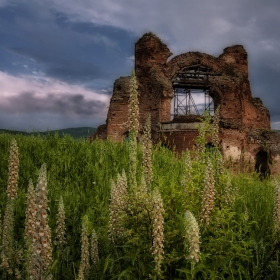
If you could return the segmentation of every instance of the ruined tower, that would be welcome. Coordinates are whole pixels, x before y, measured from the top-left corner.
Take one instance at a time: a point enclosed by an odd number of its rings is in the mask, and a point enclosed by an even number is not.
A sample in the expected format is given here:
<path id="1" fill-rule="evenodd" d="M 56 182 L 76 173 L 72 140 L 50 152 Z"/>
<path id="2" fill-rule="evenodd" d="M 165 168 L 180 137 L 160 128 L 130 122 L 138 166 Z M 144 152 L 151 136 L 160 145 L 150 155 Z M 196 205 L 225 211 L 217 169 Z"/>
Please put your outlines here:
<path id="1" fill-rule="evenodd" d="M 193 149 L 195 140 L 198 135 L 197 126 L 200 121 L 200 115 L 203 110 L 215 110 L 219 105 L 220 111 L 219 138 L 220 142 L 219 146 L 225 158 L 235 161 L 245 160 L 252 168 L 262 167 L 266 172 L 270 169 L 273 173 L 280 171 L 280 147 L 278 147 L 280 140 L 279 134 L 270 130 L 270 116 L 269 112 L 260 99 L 252 96 L 248 75 L 248 54 L 241 44 L 225 48 L 222 54 L 217 57 L 199 52 L 188 52 L 174 57 L 168 61 L 168 59 L 172 54 L 166 45 L 156 36 L 149 33 L 142 36 L 135 44 L 135 71 L 138 83 L 140 124 L 144 124 L 148 114 L 151 115 L 153 142 L 160 142 L 166 146 L 174 149 L 179 153 L 187 149 Z M 128 115 L 129 89 L 130 77 L 121 77 L 115 81 L 105 126 L 101 125 L 93 137 L 115 141 L 121 141 L 129 134 L 127 125 Z M 201 104 L 196 105 L 193 96 L 198 95 L 204 98 L 203 109 Z"/>

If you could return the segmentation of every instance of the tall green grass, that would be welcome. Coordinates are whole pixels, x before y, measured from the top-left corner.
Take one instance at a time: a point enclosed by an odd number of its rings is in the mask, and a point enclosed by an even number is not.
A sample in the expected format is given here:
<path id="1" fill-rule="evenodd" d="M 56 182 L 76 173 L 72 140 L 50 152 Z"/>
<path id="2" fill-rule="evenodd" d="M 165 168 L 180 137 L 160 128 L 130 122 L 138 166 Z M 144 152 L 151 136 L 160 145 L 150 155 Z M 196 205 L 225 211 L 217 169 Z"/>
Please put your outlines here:
<path id="1" fill-rule="evenodd" d="M 226 171 L 222 174 L 219 173 L 214 154 L 210 152 L 205 156 L 211 158 L 213 162 L 216 194 L 215 207 L 211 215 L 211 220 L 208 226 L 201 222 L 201 213 L 206 163 L 202 159 L 205 155 L 199 157 L 199 161 L 194 158 L 191 163 L 189 178 L 185 178 L 185 155 L 175 156 L 170 150 L 157 145 L 152 152 L 153 180 L 150 189 L 158 189 L 163 200 L 164 210 L 164 259 L 162 265 L 162 279 L 251 279 L 261 270 L 258 276 L 268 279 L 280 279 L 280 270 L 278 262 L 278 252 L 272 256 L 268 263 L 263 267 L 279 238 L 279 234 L 275 229 L 273 218 L 274 196 L 274 184 L 269 180 L 260 181 L 255 174 L 232 175 Z M 110 179 L 116 180 L 117 174 L 121 174 L 123 169 L 128 175 L 130 167 L 128 142 L 120 143 L 113 143 L 109 141 L 96 141 L 89 143 L 83 139 L 75 140 L 69 136 L 60 139 L 57 135 L 35 136 L 11 135 L 3 132 L 0 136 L 0 209 L 3 218 L 7 200 L 6 193 L 8 174 L 8 162 L 11 139 L 16 138 L 19 150 L 19 185 L 15 208 L 15 238 L 19 246 L 24 247 L 25 202 L 29 179 L 37 183 L 40 167 L 46 162 L 47 171 L 50 226 L 52 230 L 52 237 L 55 238 L 56 220 L 60 196 L 63 197 L 66 220 L 66 245 L 63 251 L 53 244 L 53 258 L 52 269 L 53 279 L 74 279 L 78 277 L 81 249 L 82 218 L 87 215 L 89 231 L 94 228 L 98 237 L 99 262 L 90 269 L 89 279 L 148 279 L 153 276 L 153 258 L 147 246 L 140 243 L 137 253 L 142 263 L 141 270 L 133 269 L 138 265 L 137 260 L 121 254 L 127 250 L 115 248 L 109 241 L 108 234 L 110 191 Z M 185 229 L 184 224 L 184 214 L 186 210 L 191 211 L 197 220 L 200 227 L 201 239 L 200 249 L 201 253 L 200 261 L 194 265 L 188 260 L 184 242 Z M 140 183 L 143 169 L 141 144 L 137 146 L 137 182 Z M 227 181 L 231 182 L 234 199 L 230 204 L 225 202 Z M 26 279 L 24 262 L 20 267 L 23 278 Z M 4 273 L 3 268 L 0 273 Z"/>

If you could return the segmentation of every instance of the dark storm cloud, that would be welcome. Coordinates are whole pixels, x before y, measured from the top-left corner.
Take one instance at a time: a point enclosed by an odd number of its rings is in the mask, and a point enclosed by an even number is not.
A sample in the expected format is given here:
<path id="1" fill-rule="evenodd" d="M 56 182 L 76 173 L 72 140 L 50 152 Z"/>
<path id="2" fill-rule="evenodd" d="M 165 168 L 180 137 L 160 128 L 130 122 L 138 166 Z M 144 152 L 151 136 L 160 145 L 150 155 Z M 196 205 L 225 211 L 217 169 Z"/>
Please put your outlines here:
<path id="1" fill-rule="evenodd" d="M 3 40 L 0 47 L 18 55 L 33 59 L 35 60 L 41 70 L 49 76 L 63 80 L 69 83 L 82 83 L 96 79 L 110 80 L 115 79 L 118 73 L 128 71 L 128 65 L 125 65 L 125 57 L 132 54 L 132 47 L 126 49 L 120 48 L 120 42 L 131 40 L 131 36 L 124 30 L 103 28 L 90 23 L 71 23 L 66 16 L 51 9 L 46 9 L 46 7 L 38 2 L 29 1 L 10 7 L 5 7 L 0 10 L 0 23 L 4 28 L 0 28 L 0 35 Z"/>
<path id="2" fill-rule="evenodd" d="M 68 58 L 58 57 L 56 58 L 49 53 L 39 52 L 35 50 L 29 50 L 18 48 L 10 48 L 9 50 L 18 54 L 32 58 L 43 65 L 44 69 L 44 73 L 51 77 L 58 79 L 63 80 L 69 83 L 81 83 L 92 80 L 97 79 L 108 79 L 109 75 L 102 70 L 99 66 L 97 66 L 90 62 L 78 60 L 74 58 Z"/>
<path id="3" fill-rule="evenodd" d="M 63 93 L 63 96 L 59 95 L 49 94 L 41 96 L 36 95 L 34 92 L 24 92 L 18 95 L 6 98 L 5 103 L 0 103 L 0 111 L 2 112 L 9 113 L 13 112 L 13 114 L 32 113 L 47 112 L 60 114 L 66 116 L 87 117 L 91 118 L 99 114 L 102 114 L 106 104 L 100 101 L 87 98 L 80 94 L 71 95 L 67 95 L 67 93 Z"/>
<path id="4" fill-rule="evenodd" d="M 89 62 L 76 60 L 73 59 L 72 62 L 70 59 L 64 62 L 62 61 L 54 63 L 46 69 L 46 74 L 53 77 L 66 81 L 70 83 L 77 82 L 82 82 L 91 81 L 97 78 L 109 79 L 109 75 L 105 73 L 105 72 L 95 65 Z"/>
<path id="5" fill-rule="evenodd" d="M 253 96 L 261 98 L 265 106 L 269 109 L 271 117 L 271 122 L 280 121 L 280 112 L 279 108 L 280 100 L 280 57 L 275 49 L 267 43 L 263 50 L 252 47 L 252 53 L 249 52 L 249 78 L 251 86 L 252 94 Z"/>

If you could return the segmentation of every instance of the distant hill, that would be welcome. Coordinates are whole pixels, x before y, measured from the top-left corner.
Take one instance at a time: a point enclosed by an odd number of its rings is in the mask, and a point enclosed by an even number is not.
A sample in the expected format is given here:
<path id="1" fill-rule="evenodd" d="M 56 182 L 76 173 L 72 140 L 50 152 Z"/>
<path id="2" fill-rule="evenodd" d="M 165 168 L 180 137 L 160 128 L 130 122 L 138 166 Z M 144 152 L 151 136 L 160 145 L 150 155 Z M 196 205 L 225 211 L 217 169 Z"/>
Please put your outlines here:
<path id="1" fill-rule="evenodd" d="M 39 134 L 42 135 L 49 135 L 47 134 L 53 135 L 56 133 L 58 133 L 60 138 L 67 134 L 71 136 L 76 139 L 84 137 L 86 138 L 91 135 L 96 131 L 96 128 L 88 127 L 79 127 L 77 128 L 70 128 L 57 130 L 53 130 L 42 132 L 35 132 L 37 131 L 32 132 L 14 131 L 12 130 L 0 129 L 0 133 L 4 133 L 2 132 L 13 134 L 33 135 Z"/>

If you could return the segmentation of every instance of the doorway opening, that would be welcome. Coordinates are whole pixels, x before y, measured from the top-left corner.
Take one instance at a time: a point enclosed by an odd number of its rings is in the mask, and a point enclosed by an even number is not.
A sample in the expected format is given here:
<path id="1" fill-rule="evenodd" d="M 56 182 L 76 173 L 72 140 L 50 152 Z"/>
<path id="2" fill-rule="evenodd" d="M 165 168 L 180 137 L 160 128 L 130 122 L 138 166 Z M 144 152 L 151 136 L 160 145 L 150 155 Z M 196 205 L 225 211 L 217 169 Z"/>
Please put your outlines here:
<path id="1" fill-rule="evenodd" d="M 261 151 L 257 153 L 256 156 L 255 171 L 259 174 L 261 179 L 268 177 L 270 173 L 269 164 L 269 157 L 268 153 L 264 151 Z"/>

